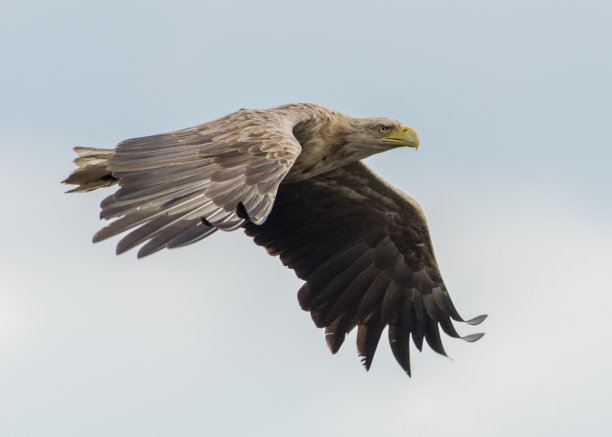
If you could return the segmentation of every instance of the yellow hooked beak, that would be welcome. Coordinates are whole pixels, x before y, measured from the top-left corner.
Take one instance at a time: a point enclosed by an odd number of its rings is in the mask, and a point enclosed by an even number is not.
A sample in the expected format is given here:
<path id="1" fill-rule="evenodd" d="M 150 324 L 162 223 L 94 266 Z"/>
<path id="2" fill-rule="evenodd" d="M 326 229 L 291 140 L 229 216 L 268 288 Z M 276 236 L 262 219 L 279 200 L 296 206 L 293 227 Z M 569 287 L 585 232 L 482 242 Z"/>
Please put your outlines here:
<path id="1" fill-rule="evenodd" d="M 417 132 L 413 129 L 404 125 L 402 125 L 397 128 L 391 131 L 390 135 L 387 136 L 382 139 L 383 141 L 395 143 L 398 145 L 403 146 L 412 147 L 418 150 L 419 144 L 419 137 Z"/>

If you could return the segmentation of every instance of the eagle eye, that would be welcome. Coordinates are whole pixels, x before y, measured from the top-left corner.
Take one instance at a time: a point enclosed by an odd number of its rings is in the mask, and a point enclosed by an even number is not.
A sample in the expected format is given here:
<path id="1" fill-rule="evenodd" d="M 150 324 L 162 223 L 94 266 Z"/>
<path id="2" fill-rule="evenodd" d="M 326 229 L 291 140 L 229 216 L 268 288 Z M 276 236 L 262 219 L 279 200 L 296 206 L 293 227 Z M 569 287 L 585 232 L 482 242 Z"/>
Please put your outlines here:
<path id="1" fill-rule="evenodd" d="M 385 134 L 389 132 L 389 127 L 383 125 L 379 125 L 378 128 L 379 132 Z"/>

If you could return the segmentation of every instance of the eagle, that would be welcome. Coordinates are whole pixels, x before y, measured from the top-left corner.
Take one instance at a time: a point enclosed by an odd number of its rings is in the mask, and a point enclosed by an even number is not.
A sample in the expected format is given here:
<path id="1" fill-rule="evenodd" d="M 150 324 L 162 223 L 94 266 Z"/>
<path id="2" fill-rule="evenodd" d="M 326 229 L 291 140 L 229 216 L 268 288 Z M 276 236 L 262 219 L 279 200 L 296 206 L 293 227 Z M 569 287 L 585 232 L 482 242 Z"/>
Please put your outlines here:
<path id="1" fill-rule="evenodd" d="M 486 314 L 466 321 L 459 315 L 449 296 L 436 261 L 424 213 L 416 201 L 386 182 L 361 161 L 371 155 L 400 147 L 419 148 L 419 137 L 415 130 L 390 118 L 355 118 L 316 104 L 290 104 L 265 110 L 242 109 L 219 119 L 193 127 L 162 134 L 125 140 L 112 149 L 77 147 L 76 170 L 63 182 L 78 186 L 68 192 L 85 192 L 118 184 L 119 189 L 102 201 L 100 217 L 111 222 L 93 236 L 93 241 L 98 242 L 130 230 L 117 244 L 117 255 L 142 244 L 136 256 L 143 257 L 163 249 L 185 246 L 203 239 L 218 230 L 229 231 L 240 228 L 271 255 L 276 255 L 305 282 L 296 294 L 301 308 L 309 312 L 316 326 L 325 329 L 325 339 L 332 353 L 336 353 L 350 331 L 357 327 L 357 350 L 363 365 L 369 370 L 382 333 L 387 326 L 391 352 L 405 372 L 410 375 L 410 337 L 420 352 L 424 339 L 435 352 L 445 355 L 439 327 L 449 336 L 472 342 L 482 337 L 482 333 L 460 336 L 453 325 L 452 320 L 475 325 L 483 321 Z"/>

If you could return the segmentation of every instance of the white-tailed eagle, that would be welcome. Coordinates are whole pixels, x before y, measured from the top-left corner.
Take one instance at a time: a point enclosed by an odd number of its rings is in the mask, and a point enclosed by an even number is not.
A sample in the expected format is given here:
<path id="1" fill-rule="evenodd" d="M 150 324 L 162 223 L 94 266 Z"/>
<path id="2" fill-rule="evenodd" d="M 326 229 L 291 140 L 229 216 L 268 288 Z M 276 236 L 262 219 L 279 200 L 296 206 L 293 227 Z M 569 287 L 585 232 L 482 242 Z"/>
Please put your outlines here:
<path id="1" fill-rule="evenodd" d="M 357 326 L 357 348 L 365 368 L 369 369 L 382 332 L 387 325 L 392 352 L 404 370 L 410 375 L 409 338 L 421 350 L 424 338 L 437 353 L 445 354 L 438 327 L 451 336 L 475 342 L 483 333 L 460 337 L 450 319 L 478 325 L 486 316 L 465 321 L 457 312 L 448 294 L 435 259 L 425 217 L 420 207 L 413 199 L 391 186 L 360 161 L 373 154 L 400 147 L 418 148 L 419 138 L 414 130 L 389 118 L 354 118 L 314 104 L 292 104 L 265 110 L 241 110 L 217 120 L 174 132 L 123 141 L 115 149 L 75 148 L 77 169 L 64 182 L 78 186 L 72 192 L 85 192 L 117 183 L 120 188 L 102 201 L 101 218 L 114 221 L 94 235 L 94 242 L 131 230 L 117 245 L 118 254 L 142 244 L 137 257 L 146 256 L 164 248 L 181 247 L 198 241 L 220 229 L 227 231 L 241 228 L 272 255 L 276 255 L 305 282 L 297 294 L 302 309 L 310 312 L 316 326 L 325 328 L 326 341 L 333 353 L 338 351 L 347 333 Z"/>

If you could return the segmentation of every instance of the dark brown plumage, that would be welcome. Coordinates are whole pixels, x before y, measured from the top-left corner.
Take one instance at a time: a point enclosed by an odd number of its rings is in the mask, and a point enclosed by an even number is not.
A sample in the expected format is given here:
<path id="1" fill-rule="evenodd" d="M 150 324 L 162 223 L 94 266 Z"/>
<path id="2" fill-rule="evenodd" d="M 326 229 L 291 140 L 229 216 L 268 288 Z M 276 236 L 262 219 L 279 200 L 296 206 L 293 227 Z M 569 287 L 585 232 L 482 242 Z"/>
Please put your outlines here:
<path id="1" fill-rule="evenodd" d="M 454 307 L 443 282 L 435 259 L 424 215 L 414 200 L 387 184 L 359 160 L 372 154 L 400 146 L 418 147 L 418 135 L 411 129 L 387 118 L 357 119 L 320 106 L 303 104 L 284 106 L 263 111 L 243 110 L 212 122 L 176 132 L 124 141 L 114 150 L 78 148 L 77 169 L 65 182 L 80 185 L 72 191 L 87 191 L 119 182 L 120 189 L 102 201 L 101 219 L 117 219 L 94 235 L 96 242 L 135 228 L 118 243 L 117 254 L 144 243 L 137 256 L 145 256 L 162 249 L 184 246 L 204 238 L 219 229 L 232 230 L 241 227 L 271 254 L 276 255 L 305 282 L 298 295 L 300 306 L 311 313 L 316 326 L 326 328 L 326 340 L 333 353 L 337 352 L 347 333 L 358 326 L 357 347 L 365 367 L 369 369 L 382 332 L 389 325 L 389 339 L 393 353 L 404 370 L 410 374 L 409 343 L 410 336 L 420 351 L 424 338 L 435 352 L 444 354 L 438 325 L 450 336 L 459 337 L 450 320 L 463 321 Z M 483 334 L 476 334 L 461 338 L 468 341 L 476 341 Z M 477 325 L 486 317 L 481 316 L 466 322 Z"/>

